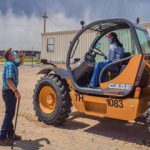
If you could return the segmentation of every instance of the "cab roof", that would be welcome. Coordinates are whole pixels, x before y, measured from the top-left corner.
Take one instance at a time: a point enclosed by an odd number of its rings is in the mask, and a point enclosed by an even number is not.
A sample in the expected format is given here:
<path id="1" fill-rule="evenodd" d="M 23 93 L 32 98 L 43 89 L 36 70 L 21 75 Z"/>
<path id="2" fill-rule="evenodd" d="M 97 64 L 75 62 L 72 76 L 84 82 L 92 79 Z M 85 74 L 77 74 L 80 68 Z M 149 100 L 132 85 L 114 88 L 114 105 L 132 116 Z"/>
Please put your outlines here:
<path id="1" fill-rule="evenodd" d="M 111 29 L 126 28 L 138 28 L 142 30 L 146 30 L 146 28 L 140 24 L 137 24 L 133 23 L 130 21 L 126 19 L 122 18 L 117 18 L 115 19 L 111 19 L 96 21 L 90 24 L 85 27 L 86 29 L 89 28 L 91 30 L 102 32 L 103 31 L 111 28 Z"/>

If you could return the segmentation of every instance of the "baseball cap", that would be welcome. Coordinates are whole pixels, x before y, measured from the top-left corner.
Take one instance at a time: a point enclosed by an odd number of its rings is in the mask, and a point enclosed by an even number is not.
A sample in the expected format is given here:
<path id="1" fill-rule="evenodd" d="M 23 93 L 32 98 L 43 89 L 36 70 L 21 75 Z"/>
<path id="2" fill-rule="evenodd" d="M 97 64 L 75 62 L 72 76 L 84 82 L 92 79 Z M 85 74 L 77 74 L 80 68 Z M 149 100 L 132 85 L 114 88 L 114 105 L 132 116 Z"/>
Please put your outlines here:
<path id="1" fill-rule="evenodd" d="M 117 34 L 114 32 L 112 32 L 108 34 L 105 36 L 108 38 L 117 38 Z"/>
<path id="2" fill-rule="evenodd" d="M 4 52 L 4 57 L 7 61 L 8 59 L 9 55 L 12 51 L 12 48 L 10 48 Z"/>

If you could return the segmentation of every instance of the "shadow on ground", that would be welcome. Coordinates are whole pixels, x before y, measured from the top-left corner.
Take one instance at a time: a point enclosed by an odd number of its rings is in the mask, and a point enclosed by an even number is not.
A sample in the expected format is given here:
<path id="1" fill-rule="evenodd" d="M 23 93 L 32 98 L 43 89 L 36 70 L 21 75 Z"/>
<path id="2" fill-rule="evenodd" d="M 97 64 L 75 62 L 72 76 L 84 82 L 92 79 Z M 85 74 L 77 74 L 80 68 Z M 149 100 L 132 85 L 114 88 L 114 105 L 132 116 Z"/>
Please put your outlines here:
<path id="1" fill-rule="evenodd" d="M 32 139 L 28 140 L 24 140 L 18 141 L 14 143 L 14 148 L 21 148 L 23 150 L 38 150 L 43 147 L 44 147 L 44 145 L 40 143 L 46 142 L 46 144 L 50 144 L 50 141 L 46 138 L 42 138 L 35 140 L 30 140 Z"/>
<path id="2" fill-rule="evenodd" d="M 143 121 L 142 120 L 135 123 L 131 123 L 124 121 L 117 120 L 106 118 L 101 118 L 89 116 L 78 112 L 73 112 L 75 113 L 72 113 L 70 118 L 67 121 L 65 125 L 61 126 L 61 128 L 69 130 L 74 130 L 81 129 L 85 132 L 86 132 L 102 136 L 110 138 L 113 140 L 117 139 L 125 142 L 135 143 L 139 145 L 145 145 L 149 147 L 150 145 L 150 134 L 147 129 L 147 127 Z M 74 119 L 78 119 L 76 118 L 86 118 L 96 120 L 99 122 L 96 125 L 92 126 L 90 124 L 77 121 Z"/>

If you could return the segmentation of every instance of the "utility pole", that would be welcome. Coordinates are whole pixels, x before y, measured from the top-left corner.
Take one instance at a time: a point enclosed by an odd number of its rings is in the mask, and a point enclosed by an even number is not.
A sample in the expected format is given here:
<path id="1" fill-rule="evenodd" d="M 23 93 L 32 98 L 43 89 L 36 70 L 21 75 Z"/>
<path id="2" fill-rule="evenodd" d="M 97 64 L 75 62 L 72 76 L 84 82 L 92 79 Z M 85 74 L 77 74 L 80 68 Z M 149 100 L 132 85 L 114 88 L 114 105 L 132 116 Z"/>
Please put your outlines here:
<path id="1" fill-rule="evenodd" d="M 34 56 L 33 47 L 32 45 L 32 52 L 31 53 L 32 57 L 31 55 L 32 61 L 32 68 L 33 66 L 33 56 L 34 58 L 33 54 Z"/>
<path id="2" fill-rule="evenodd" d="M 141 23 L 141 18 L 139 17 L 136 18 L 136 23 L 139 24 Z"/>
<path id="3" fill-rule="evenodd" d="M 45 14 L 47 13 L 45 11 L 43 16 L 42 16 L 44 19 L 44 34 L 46 31 L 46 19 L 49 17 Z"/>

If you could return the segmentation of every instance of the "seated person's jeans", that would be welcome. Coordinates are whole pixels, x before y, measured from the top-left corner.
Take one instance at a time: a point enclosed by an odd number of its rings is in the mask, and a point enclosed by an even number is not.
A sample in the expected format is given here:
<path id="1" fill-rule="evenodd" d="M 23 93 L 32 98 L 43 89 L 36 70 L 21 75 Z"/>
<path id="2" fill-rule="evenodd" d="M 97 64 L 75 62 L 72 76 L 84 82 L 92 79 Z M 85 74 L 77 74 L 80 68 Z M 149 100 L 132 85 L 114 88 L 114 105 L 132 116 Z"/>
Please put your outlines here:
<path id="1" fill-rule="evenodd" d="M 100 73 L 105 66 L 111 62 L 105 61 L 102 62 L 99 62 L 95 64 L 94 71 L 93 70 L 92 78 L 90 82 L 89 87 L 93 87 L 94 88 L 99 87 L 99 77 Z M 106 75 L 105 71 L 102 76 L 101 82 L 102 80 L 102 83 L 105 79 Z"/>

